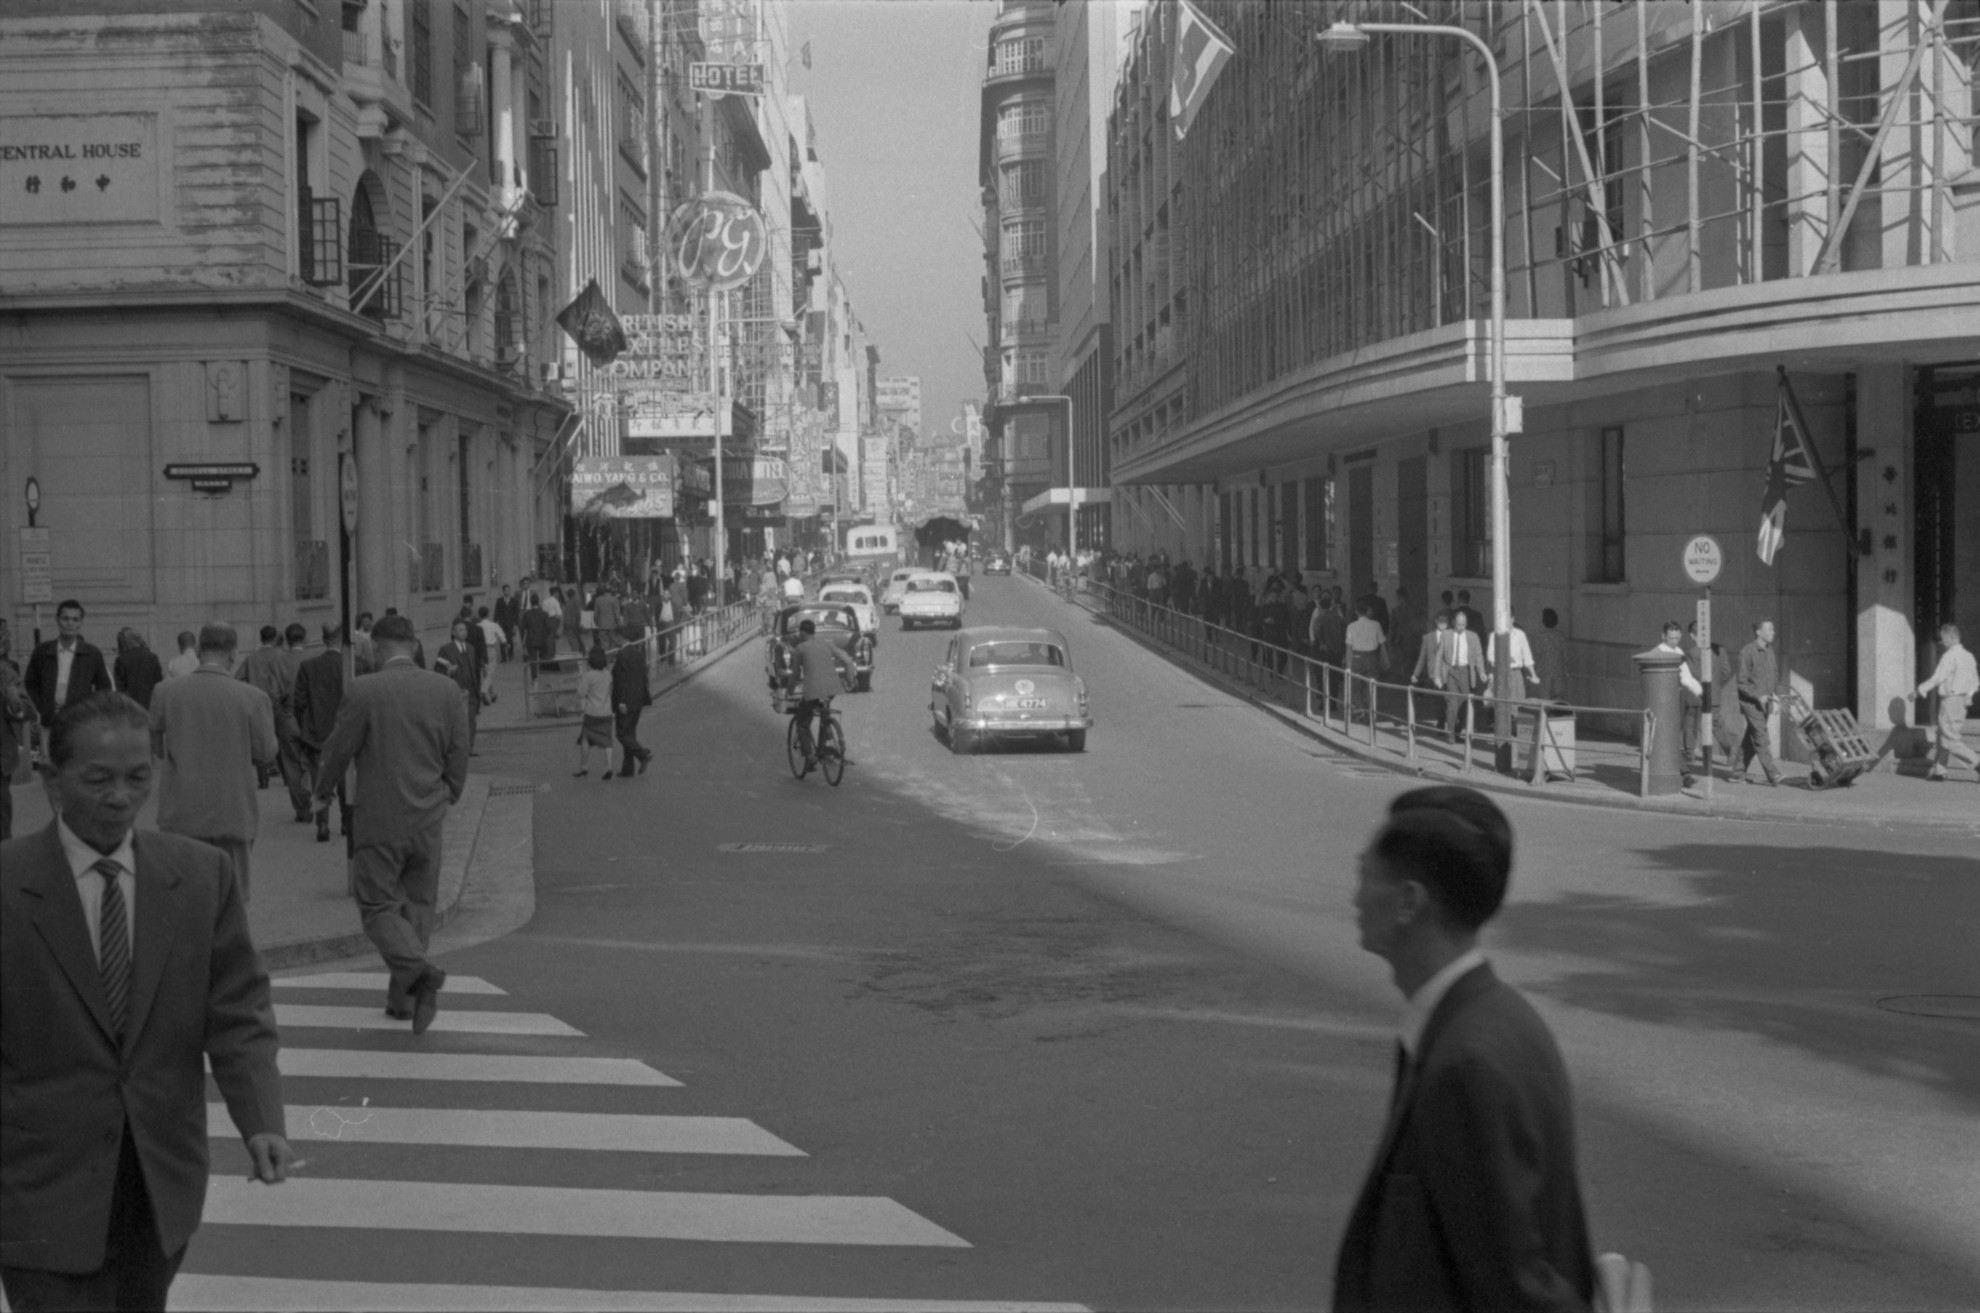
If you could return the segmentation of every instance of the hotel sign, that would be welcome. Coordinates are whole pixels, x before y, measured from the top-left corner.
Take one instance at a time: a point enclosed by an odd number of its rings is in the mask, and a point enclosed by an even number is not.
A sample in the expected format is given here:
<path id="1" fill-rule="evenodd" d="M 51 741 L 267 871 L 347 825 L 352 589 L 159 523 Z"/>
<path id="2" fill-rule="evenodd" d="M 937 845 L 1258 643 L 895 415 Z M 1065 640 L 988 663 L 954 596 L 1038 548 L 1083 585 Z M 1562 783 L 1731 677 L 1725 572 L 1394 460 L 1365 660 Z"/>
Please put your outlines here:
<path id="1" fill-rule="evenodd" d="M 0 116 L 0 226 L 99 224 L 158 221 L 160 206 L 160 174 L 155 113 Z"/>

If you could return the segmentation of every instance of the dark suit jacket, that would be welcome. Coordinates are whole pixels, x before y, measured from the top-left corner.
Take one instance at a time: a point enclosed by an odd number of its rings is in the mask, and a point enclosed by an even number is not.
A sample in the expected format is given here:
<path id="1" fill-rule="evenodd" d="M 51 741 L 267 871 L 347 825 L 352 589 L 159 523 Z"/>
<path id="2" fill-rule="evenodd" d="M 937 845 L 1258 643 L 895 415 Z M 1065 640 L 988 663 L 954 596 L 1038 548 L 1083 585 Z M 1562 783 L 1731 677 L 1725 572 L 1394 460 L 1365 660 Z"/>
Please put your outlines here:
<path id="1" fill-rule="evenodd" d="M 184 838 L 142 831 L 134 835 L 136 874 L 134 953 L 127 1028 L 120 1050 L 110 1035 L 106 1000 L 80 897 L 53 821 L 38 833 L 0 844 L 0 1123 L 0 1263 L 57 1272 L 88 1273 L 103 1264 L 121 1134 L 128 1118 L 167 1254 L 182 1248 L 199 1223 L 209 1173 L 204 1054 L 241 1135 L 285 1131 L 268 976 L 250 939 L 245 909 L 230 863 L 218 850 Z"/>
<path id="2" fill-rule="evenodd" d="M 345 664 L 345 653 L 340 649 L 327 649 L 302 663 L 296 675 L 293 703 L 299 738 L 312 749 L 319 749 L 329 738 L 343 697 Z"/>
<path id="3" fill-rule="evenodd" d="M 326 798 L 353 759 L 358 766 L 353 840 L 359 848 L 406 840 L 444 819 L 448 806 L 459 799 L 467 776 L 469 723 L 466 703 L 454 679 L 394 659 L 375 673 L 355 680 L 346 692 L 316 772 L 318 796 Z"/>
<path id="4" fill-rule="evenodd" d="M 612 682 L 611 696 L 615 713 L 622 707 L 634 712 L 652 703 L 644 645 L 628 643 L 620 648 L 614 659 L 611 672 Z"/>
<path id="5" fill-rule="evenodd" d="M 57 651 L 59 639 L 45 641 L 36 647 L 30 656 L 23 683 L 43 725 L 50 726 L 61 708 L 55 705 L 54 697 L 58 673 Z M 113 684 L 102 651 L 79 638 L 72 662 L 64 707 L 78 702 L 95 692 L 112 690 Z"/>
<path id="6" fill-rule="evenodd" d="M 1551 1034 L 1524 998 L 1482 965 L 1458 979 L 1427 1022 L 1414 1071 L 1394 1104 L 1373 1164 L 1349 1220 L 1336 1266 L 1335 1310 L 1587 1310 L 1597 1282 L 1576 1172 L 1574 1132 L 1568 1076 Z"/>

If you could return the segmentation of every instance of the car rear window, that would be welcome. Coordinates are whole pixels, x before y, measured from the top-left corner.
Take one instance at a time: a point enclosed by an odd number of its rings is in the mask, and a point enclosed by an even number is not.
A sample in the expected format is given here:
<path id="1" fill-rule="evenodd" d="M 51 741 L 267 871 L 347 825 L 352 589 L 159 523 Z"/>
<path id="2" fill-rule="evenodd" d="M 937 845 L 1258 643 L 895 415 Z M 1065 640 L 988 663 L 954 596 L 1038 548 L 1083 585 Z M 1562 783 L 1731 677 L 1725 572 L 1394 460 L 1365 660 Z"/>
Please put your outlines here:
<path id="1" fill-rule="evenodd" d="M 796 634 L 801 623 L 807 619 L 812 620 L 817 628 L 835 628 L 851 629 L 857 626 L 850 611 L 835 607 L 797 611 L 788 616 L 785 623 L 787 633 Z"/>
<path id="2" fill-rule="evenodd" d="M 956 592 L 956 584 L 950 579 L 915 578 L 908 581 L 907 592 Z"/>
<path id="3" fill-rule="evenodd" d="M 1063 667 L 1066 663 L 1064 652 L 1058 645 L 1045 642 L 1003 641 L 977 645 L 970 651 L 969 666 L 975 668 L 1018 665 Z"/>

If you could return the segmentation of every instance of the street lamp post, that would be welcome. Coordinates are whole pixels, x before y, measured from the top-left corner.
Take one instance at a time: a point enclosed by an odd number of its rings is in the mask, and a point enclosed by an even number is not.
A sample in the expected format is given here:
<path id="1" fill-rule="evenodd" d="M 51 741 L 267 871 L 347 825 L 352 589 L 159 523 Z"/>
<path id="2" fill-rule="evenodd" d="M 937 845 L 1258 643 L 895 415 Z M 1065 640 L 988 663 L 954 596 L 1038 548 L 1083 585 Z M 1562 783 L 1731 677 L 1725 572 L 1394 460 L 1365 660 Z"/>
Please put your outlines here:
<path id="1" fill-rule="evenodd" d="M 1506 290 L 1503 113 L 1500 69 L 1489 45 L 1471 31 L 1450 25 L 1338 22 L 1316 36 L 1319 43 L 1332 49 L 1361 49 L 1375 32 L 1455 37 L 1471 44 L 1487 64 L 1490 92 L 1490 468 L 1489 472 L 1494 636 L 1493 689 L 1495 700 L 1508 697 L 1511 626 L 1508 435 L 1518 428 L 1506 386 L 1505 355 Z M 1501 703 L 1495 703 L 1495 729 L 1501 740 L 1509 735 Z"/>

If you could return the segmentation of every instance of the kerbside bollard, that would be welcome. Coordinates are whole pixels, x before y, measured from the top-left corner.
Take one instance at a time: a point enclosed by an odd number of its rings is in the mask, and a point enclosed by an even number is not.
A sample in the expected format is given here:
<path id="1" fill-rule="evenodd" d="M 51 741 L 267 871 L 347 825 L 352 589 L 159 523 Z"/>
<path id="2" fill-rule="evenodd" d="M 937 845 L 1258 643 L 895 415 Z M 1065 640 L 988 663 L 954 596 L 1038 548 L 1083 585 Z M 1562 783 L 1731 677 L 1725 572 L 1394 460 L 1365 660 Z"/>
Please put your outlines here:
<path id="1" fill-rule="evenodd" d="M 1658 730 L 1653 736 L 1644 771 L 1644 793 L 1651 796 L 1678 793 L 1682 788 L 1683 766 L 1682 736 L 1666 729 L 1680 724 L 1679 669 L 1685 659 L 1682 653 L 1663 649 L 1653 649 L 1633 656 L 1640 672 L 1644 708 L 1651 712 Z"/>

